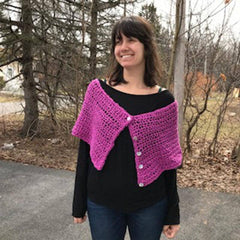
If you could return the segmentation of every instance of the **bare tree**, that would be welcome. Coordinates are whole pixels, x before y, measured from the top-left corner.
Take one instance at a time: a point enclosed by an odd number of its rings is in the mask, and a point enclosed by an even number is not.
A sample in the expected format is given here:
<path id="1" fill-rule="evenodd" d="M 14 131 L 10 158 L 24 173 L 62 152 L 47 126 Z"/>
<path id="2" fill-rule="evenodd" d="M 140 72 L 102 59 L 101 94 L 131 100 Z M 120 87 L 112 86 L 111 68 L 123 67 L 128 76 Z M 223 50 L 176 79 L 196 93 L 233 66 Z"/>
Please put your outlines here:
<path id="1" fill-rule="evenodd" d="M 217 121 L 215 127 L 214 135 L 212 140 L 209 145 L 208 150 L 208 154 L 214 156 L 217 152 L 217 146 L 221 128 L 222 128 L 227 110 L 233 99 L 232 93 L 234 88 L 237 86 L 240 86 L 240 79 L 239 81 L 240 73 L 240 42 L 234 41 L 231 49 L 221 49 L 221 57 L 218 62 L 218 67 L 225 73 L 221 73 L 222 83 L 219 87 L 224 94 L 220 102 L 219 100 L 219 105 L 218 109 L 216 113 Z M 239 139 L 237 139 L 235 147 L 237 147 L 239 143 Z M 230 61 L 226 63 L 225 59 L 229 59 Z"/>
<path id="2" fill-rule="evenodd" d="M 216 66 L 219 59 L 219 55 L 221 48 L 221 42 L 224 29 L 222 28 L 219 34 L 216 37 L 216 33 L 210 32 L 208 25 L 206 25 L 204 35 L 202 32 L 203 26 L 199 25 L 193 29 L 191 21 L 191 13 L 188 27 L 187 48 L 186 56 L 187 56 L 186 66 L 185 85 L 185 100 L 184 111 L 185 121 L 187 125 L 186 132 L 186 149 L 188 152 L 192 152 L 191 144 L 192 140 L 195 135 L 198 128 L 198 123 L 200 119 L 208 110 L 208 102 L 213 89 L 216 87 L 221 79 L 219 76 L 220 72 L 217 72 Z M 206 67 L 205 62 L 207 57 L 208 61 L 208 70 L 206 71 L 207 75 L 199 74 L 199 73 L 203 72 Z M 205 50 L 207 46 L 207 51 Z"/>

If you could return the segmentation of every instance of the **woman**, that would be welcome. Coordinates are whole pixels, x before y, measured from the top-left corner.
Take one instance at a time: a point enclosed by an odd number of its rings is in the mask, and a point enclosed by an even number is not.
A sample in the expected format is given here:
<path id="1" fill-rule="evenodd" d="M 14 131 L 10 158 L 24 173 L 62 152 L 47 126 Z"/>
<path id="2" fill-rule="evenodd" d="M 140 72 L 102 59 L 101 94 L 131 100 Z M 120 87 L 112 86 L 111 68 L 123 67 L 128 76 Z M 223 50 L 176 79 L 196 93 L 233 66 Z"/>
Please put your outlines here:
<path id="1" fill-rule="evenodd" d="M 112 31 L 112 61 L 107 80 L 95 79 L 89 84 L 81 111 L 72 131 L 73 135 L 81 139 L 80 141 L 73 204 L 73 215 L 75 223 L 83 223 L 86 219 L 87 210 L 93 240 L 117 240 L 124 239 L 127 226 L 132 240 L 159 240 L 162 230 L 168 238 L 173 238 L 179 228 L 179 201 L 176 183 L 176 169 L 181 163 L 181 151 L 178 139 L 177 120 L 177 104 L 170 92 L 166 89 L 162 89 L 157 84 L 161 79 L 156 47 L 151 26 L 147 21 L 140 17 L 131 16 L 121 19 L 114 27 Z"/>

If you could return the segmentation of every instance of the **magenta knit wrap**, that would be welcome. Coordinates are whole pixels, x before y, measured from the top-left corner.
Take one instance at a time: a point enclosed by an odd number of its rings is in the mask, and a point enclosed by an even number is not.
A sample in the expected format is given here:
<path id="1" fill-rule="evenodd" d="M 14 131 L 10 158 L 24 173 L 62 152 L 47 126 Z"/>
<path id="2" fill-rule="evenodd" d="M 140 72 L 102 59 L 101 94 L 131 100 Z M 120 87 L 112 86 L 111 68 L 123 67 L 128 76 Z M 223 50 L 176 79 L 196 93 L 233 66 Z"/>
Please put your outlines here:
<path id="1" fill-rule="evenodd" d="M 90 83 L 86 92 L 81 111 L 72 131 L 72 135 L 80 138 L 90 145 L 90 154 L 91 160 L 96 169 L 101 170 L 109 153 L 113 147 L 116 139 L 124 128 L 128 126 L 133 143 L 135 154 L 135 160 L 138 182 L 139 186 L 145 186 L 151 183 L 158 178 L 163 171 L 176 168 L 181 164 L 182 156 L 178 135 L 178 109 L 176 101 L 163 108 L 158 109 L 152 112 L 132 116 L 127 112 L 108 95 L 102 88 L 97 78 Z"/>

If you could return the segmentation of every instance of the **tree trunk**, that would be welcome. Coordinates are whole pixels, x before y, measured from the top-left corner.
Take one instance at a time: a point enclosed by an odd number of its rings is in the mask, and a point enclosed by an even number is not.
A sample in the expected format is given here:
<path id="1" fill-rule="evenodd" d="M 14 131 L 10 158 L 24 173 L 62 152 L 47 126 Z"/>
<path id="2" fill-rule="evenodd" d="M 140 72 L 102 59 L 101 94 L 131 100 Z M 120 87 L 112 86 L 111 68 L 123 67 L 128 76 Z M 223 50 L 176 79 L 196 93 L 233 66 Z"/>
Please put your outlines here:
<path id="1" fill-rule="evenodd" d="M 185 30 L 185 0 L 178 0 L 176 5 L 177 11 L 176 26 L 178 26 L 176 29 L 178 38 L 176 42 L 176 53 L 174 65 L 174 95 L 178 103 L 179 107 L 179 122 L 178 120 L 179 128 L 179 132 L 181 145 L 183 146 L 183 112 L 184 90 L 184 74 L 185 52 L 185 38 L 184 34 Z"/>
<path id="2" fill-rule="evenodd" d="M 92 80 L 95 76 L 96 78 L 96 73 L 97 57 L 96 59 L 97 51 L 97 25 L 98 7 L 98 0 L 94 0 L 92 1 L 91 12 L 91 30 L 90 37 L 91 41 L 90 46 L 90 77 Z"/>
<path id="3" fill-rule="evenodd" d="M 22 73 L 24 78 L 23 85 L 25 103 L 24 114 L 25 112 L 23 126 L 21 131 L 21 135 L 25 137 L 28 136 L 33 136 L 37 132 L 39 112 L 38 111 L 38 103 L 35 83 L 33 75 L 33 67 L 32 44 L 33 46 L 32 37 L 32 32 L 33 24 L 32 19 L 31 0 L 22 0 L 22 21 L 23 25 L 22 30 Z"/>

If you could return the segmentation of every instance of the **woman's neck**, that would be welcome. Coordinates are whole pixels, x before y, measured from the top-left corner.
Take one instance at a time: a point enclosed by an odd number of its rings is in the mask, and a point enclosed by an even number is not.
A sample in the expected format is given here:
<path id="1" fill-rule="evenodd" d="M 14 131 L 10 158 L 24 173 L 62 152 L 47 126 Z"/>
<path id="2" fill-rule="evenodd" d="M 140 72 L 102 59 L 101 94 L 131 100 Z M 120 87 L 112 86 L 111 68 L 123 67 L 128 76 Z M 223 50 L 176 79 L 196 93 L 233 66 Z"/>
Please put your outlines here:
<path id="1" fill-rule="evenodd" d="M 146 88 L 146 86 L 144 82 L 144 71 L 136 71 L 124 69 L 123 72 L 123 77 L 128 83 L 127 82 L 127 87 L 130 89 L 141 89 Z"/>

